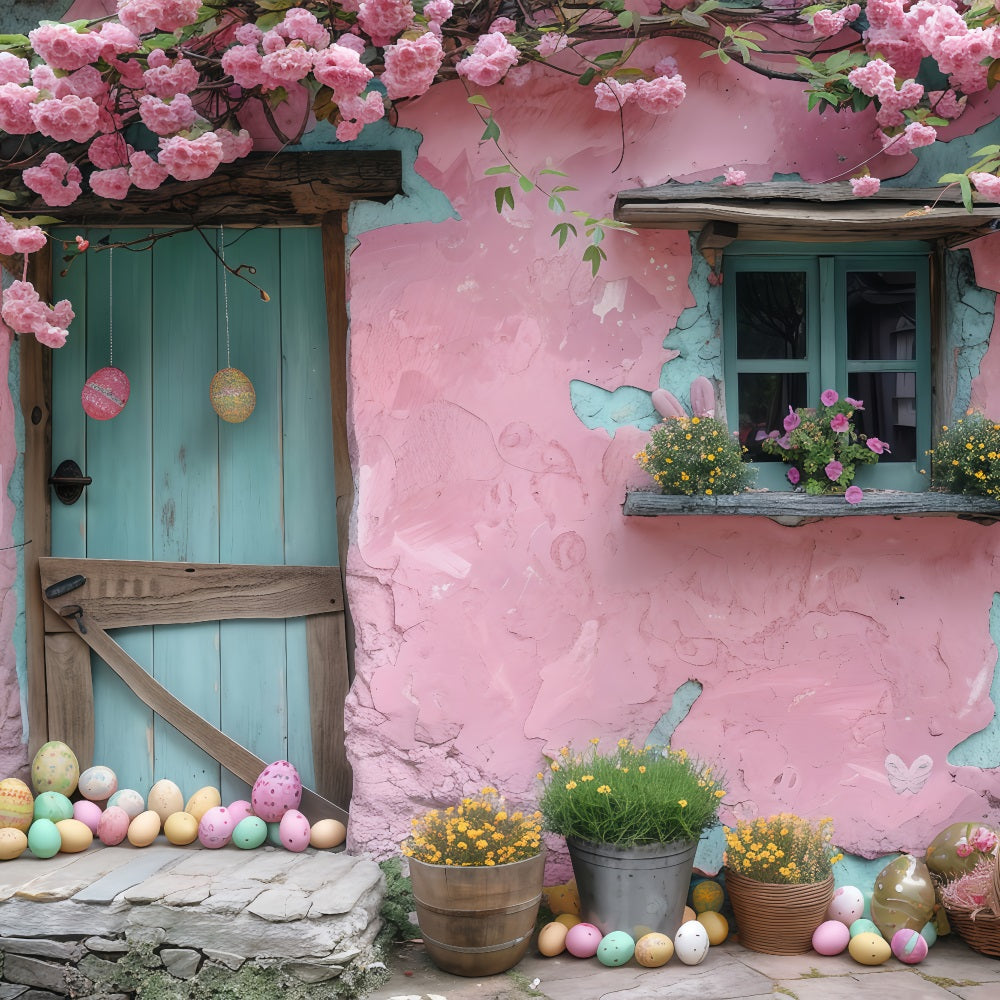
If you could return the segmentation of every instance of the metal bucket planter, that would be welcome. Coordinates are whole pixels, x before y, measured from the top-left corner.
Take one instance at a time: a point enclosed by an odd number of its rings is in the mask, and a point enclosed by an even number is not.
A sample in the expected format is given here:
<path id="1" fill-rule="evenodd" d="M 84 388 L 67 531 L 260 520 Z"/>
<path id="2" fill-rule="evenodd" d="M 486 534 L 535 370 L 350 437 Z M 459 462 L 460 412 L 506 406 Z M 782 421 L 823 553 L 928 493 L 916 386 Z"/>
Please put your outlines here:
<path id="1" fill-rule="evenodd" d="M 596 844 L 568 836 L 567 842 L 581 903 L 582 920 L 595 924 L 605 934 L 621 929 L 636 937 L 654 930 L 673 937 L 683 918 L 698 841 L 686 841 L 621 848 L 606 844 Z"/>
<path id="2" fill-rule="evenodd" d="M 545 856 L 544 850 L 538 856 L 522 861 L 490 867 L 457 867 L 429 864 L 410 858 L 409 865 L 417 916 L 423 942 L 432 961 L 441 969 L 452 974 L 470 977 L 494 975 L 504 972 L 516 965 L 526 953 L 533 933 L 542 892 Z"/>

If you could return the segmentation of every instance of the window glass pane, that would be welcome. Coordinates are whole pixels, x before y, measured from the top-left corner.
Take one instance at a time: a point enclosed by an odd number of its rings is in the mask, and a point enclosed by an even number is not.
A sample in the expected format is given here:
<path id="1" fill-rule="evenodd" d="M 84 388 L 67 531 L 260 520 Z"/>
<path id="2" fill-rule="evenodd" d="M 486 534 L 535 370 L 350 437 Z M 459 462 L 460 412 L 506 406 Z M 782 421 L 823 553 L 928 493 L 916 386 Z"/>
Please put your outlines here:
<path id="1" fill-rule="evenodd" d="M 853 271 L 847 273 L 847 312 L 848 358 L 852 360 L 914 360 L 916 355 L 915 319 L 916 315 L 916 274 L 912 271 Z"/>
<path id="2" fill-rule="evenodd" d="M 741 443 L 747 447 L 749 453 L 746 457 L 754 461 L 780 461 L 779 457 L 765 454 L 760 447 L 760 439 L 775 430 L 783 434 L 783 419 L 790 405 L 794 408 L 806 405 L 806 375 L 802 373 L 741 373 L 738 378 L 738 389 L 740 405 L 739 424 L 739 435 Z"/>
<path id="3" fill-rule="evenodd" d="M 737 357 L 742 358 L 771 359 L 799 359 L 806 357 L 806 274 L 802 272 L 788 272 L 766 271 L 762 272 L 736 271 L 735 276 L 736 282 L 737 326 Z"/>
<path id="4" fill-rule="evenodd" d="M 877 373 L 853 373 L 848 376 L 849 396 L 864 402 L 864 410 L 855 414 L 854 422 L 859 431 L 869 437 L 876 437 L 888 444 L 892 454 L 884 454 L 879 461 L 913 462 L 924 457 L 916 455 L 916 429 L 917 419 L 916 374 L 912 372 L 881 372 Z"/>

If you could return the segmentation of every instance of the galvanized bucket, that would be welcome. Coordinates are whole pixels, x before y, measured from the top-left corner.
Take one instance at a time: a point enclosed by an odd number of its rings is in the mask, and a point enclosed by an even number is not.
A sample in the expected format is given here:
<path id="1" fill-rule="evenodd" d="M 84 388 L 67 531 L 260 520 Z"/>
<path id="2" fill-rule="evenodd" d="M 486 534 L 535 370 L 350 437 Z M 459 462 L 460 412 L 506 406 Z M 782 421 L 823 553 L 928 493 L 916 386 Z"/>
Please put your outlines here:
<path id="1" fill-rule="evenodd" d="M 605 934 L 620 929 L 637 938 L 652 931 L 664 933 L 672 938 L 682 922 L 698 841 L 686 841 L 621 848 L 606 844 L 596 844 L 568 836 L 567 842 L 581 903 L 581 919 L 596 925 Z"/>

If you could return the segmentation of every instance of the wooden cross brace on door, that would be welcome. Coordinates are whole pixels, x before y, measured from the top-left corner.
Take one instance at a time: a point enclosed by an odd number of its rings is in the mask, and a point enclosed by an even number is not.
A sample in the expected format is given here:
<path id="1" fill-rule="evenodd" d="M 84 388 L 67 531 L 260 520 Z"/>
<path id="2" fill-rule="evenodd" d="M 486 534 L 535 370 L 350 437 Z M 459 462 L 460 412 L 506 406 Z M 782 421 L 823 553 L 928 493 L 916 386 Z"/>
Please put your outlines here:
<path id="1" fill-rule="evenodd" d="M 106 630 L 121 627 L 243 619 L 305 617 L 313 752 L 317 790 L 304 789 L 300 809 L 312 822 L 329 816 L 347 823 L 351 778 L 344 745 L 343 706 L 349 684 L 344 628 L 344 603 L 339 568 L 176 563 L 41 557 L 39 563 L 45 612 L 46 682 L 50 732 L 74 748 L 83 768 L 89 765 L 94 748 L 94 713 L 89 651 L 95 651 L 142 702 L 240 779 L 252 785 L 267 763 L 179 701 L 123 650 Z"/>

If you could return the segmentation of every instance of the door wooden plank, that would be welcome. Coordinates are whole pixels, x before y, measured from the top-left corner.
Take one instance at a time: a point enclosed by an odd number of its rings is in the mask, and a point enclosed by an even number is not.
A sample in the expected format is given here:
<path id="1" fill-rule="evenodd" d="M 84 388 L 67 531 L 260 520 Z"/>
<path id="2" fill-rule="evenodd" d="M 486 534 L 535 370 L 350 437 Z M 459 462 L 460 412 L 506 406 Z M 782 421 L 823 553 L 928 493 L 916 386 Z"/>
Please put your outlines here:
<path id="1" fill-rule="evenodd" d="M 62 741 L 72 748 L 83 771 L 94 763 L 94 712 L 90 649 L 69 632 L 45 636 L 46 658 L 46 680 L 48 695 L 48 729 L 49 739 Z"/>
<path id="2" fill-rule="evenodd" d="M 306 627 L 311 699 L 311 723 L 317 791 L 347 809 L 351 798 L 353 778 L 345 747 L 344 703 L 349 689 L 343 614 L 310 615 L 306 620 Z"/>
<path id="3" fill-rule="evenodd" d="M 78 574 L 87 577 L 84 585 L 52 603 L 57 610 L 66 604 L 85 604 L 107 628 L 146 625 L 257 618 L 266 619 L 293 617 L 344 610 L 338 566 L 258 566 L 125 560 L 77 559 L 45 557 L 39 561 L 43 588 Z"/>

